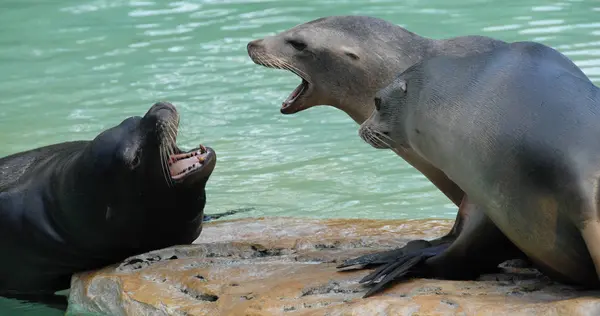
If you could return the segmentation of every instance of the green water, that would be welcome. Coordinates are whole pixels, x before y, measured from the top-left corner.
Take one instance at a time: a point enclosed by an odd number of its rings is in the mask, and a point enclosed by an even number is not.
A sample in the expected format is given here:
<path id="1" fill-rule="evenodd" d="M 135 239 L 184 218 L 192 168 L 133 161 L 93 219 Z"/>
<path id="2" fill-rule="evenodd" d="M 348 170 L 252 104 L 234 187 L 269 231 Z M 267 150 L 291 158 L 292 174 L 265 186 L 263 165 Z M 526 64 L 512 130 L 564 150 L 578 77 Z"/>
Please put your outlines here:
<path id="1" fill-rule="evenodd" d="M 275 1 L 243 0 L 151 1 L 99 0 L 2 0 L 0 7 L 0 156 L 60 141 L 90 138 L 128 116 L 144 114 L 154 101 L 162 99 L 175 103 L 182 114 L 179 142 L 181 146 L 194 146 L 201 142 L 214 148 L 220 158 L 209 183 L 207 212 L 212 213 L 243 207 L 254 207 L 254 212 L 242 216 L 282 216 L 394 218 L 455 217 L 455 207 L 422 176 L 393 154 L 374 150 L 358 138 L 356 124 L 340 111 L 327 107 L 317 107 L 293 116 L 279 115 L 279 106 L 300 80 L 290 73 L 255 66 L 247 57 L 245 47 L 249 40 L 271 34 L 325 15 L 356 14 L 377 16 L 399 24 L 422 35 L 435 38 L 472 34 L 488 35 L 508 41 L 533 40 L 553 46 L 574 60 L 596 83 L 600 83 L 600 1 L 555 1 L 383 0 L 374 1 L 330 0 Z M 62 315 L 61 311 L 0 299 L 0 315 Z"/>

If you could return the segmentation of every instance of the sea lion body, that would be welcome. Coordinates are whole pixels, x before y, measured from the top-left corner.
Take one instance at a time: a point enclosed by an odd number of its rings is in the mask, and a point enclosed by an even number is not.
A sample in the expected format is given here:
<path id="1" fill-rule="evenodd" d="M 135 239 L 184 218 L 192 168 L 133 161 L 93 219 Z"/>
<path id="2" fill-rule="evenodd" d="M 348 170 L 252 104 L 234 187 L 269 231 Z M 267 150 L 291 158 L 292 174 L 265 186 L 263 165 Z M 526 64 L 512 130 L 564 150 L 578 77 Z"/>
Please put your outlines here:
<path id="1" fill-rule="evenodd" d="M 0 295 L 25 295 L 50 294 L 69 287 L 72 273 L 98 268 L 121 260 L 129 256 L 174 245 L 190 243 L 200 235 L 206 197 L 204 188 L 217 161 L 213 149 L 202 147 L 185 154 L 174 144 L 179 118 L 174 105 L 162 102 L 154 105 L 144 117 L 130 117 L 117 126 L 103 132 L 91 141 L 76 141 L 51 145 L 11 155 L 0 160 Z M 204 160 L 192 168 L 188 160 L 182 159 L 181 153 Z"/>
<path id="2" fill-rule="evenodd" d="M 400 72 L 423 59 L 438 55 L 451 55 L 462 56 L 489 50 L 506 44 L 505 42 L 484 36 L 466 36 L 437 40 L 422 37 L 399 26 L 381 19 L 367 16 L 329 16 L 301 24 L 275 35 L 248 42 L 248 54 L 255 63 L 268 67 L 289 70 L 302 78 L 302 82 L 282 105 L 281 112 L 285 114 L 293 114 L 318 105 L 330 105 L 347 113 L 359 125 L 368 118 L 374 109 L 372 102 L 373 97 L 378 90 L 386 86 Z M 458 207 L 463 201 L 464 192 L 441 172 L 411 151 L 397 152 L 403 159 L 422 173 Z"/>
<path id="3" fill-rule="evenodd" d="M 251 41 L 247 46 L 248 54 L 255 63 L 268 67 L 289 70 L 302 78 L 302 82 L 283 103 L 281 110 L 283 114 L 296 113 L 317 105 L 329 105 L 344 111 L 358 124 L 363 123 L 373 111 L 373 97 L 377 91 L 389 84 L 398 73 L 424 59 L 439 55 L 465 56 L 508 45 L 503 41 L 483 36 L 465 36 L 443 39 L 431 39 L 420 36 L 394 24 L 378 18 L 363 16 L 328 16 L 299 25 L 275 35 Z M 459 207 L 454 226 L 447 235 L 429 242 L 419 240 L 395 251 L 373 254 L 346 261 L 339 268 L 377 265 L 389 262 L 406 251 L 420 247 L 425 249 L 443 244 L 450 245 L 459 235 L 465 225 L 469 225 L 470 218 L 477 218 L 478 207 L 471 202 L 461 189 L 440 170 L 411 150 L 394 151 L 428 179 L 453 203 Z M 521 255 L 505 240 L 496 255 L 500 262 L 490 264 L 488 268 L 493 269 L 501 262 Z M 581 71 L 575 66 L 573 72 Z"/>
<path id="4" fill-rule="evenodd" d="M 560 281 L 591 287 L 600 286 L 597 271 L 600 266 L 600 237 L 598 184 L 600 173 L 600 143 L 596 140 L 600 132 L 600 89 L 586 78 L 572 72 L 571 63 L 566 57 L 550 47 L 532 42 L 517 42 L 494 50 L 466 57 L 440 56 L 418 63 L 401 74 L 387 87 L 381 90 L 375 98 L 376 111 L 360 128 L 361 137 L 376 148 L 396 147 L 400 150 L 413 150 L 430 163 L 441 170 L 468 195 L 471 200 L 480 207 L 487 218 L 542 271 Z M 478 249 L 472 245 L 489 236 L 484 232 L 462 232 L 461 237 L 442 253 L 409 262 L 411 255 L 396 259 L 396 268 L 386 271 L 378 271 L 366 279 L 373 280 L 399 272 L 393 279 L 409 275 L 449 278 L 459 278 L 468 265 L 460 265 L 465 256 L 482 256 L 497 249 Z"/>

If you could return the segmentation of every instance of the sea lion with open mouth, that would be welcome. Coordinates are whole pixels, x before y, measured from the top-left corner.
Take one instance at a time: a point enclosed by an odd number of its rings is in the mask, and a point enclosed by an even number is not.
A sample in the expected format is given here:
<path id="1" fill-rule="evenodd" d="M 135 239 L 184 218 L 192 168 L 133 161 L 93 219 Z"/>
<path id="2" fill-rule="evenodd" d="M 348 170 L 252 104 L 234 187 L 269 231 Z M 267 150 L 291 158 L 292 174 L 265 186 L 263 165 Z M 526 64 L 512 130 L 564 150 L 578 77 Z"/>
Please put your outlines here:
<path id="1" fill-rule="evenodd" d="M 488 51 L 509 45 L 505 42 L 484 36 L 465 36 L 443 39 L 433 39 L 422 37 L 399 26 L 381 19 L 367 16 L 328 16 L 295 26 L 278 34 L 249 42 L 247 48 L 250 58 L 258 65 L 291 71 L 301 78 L 301 83 L 282 104 L 281 113 L 292 114 L 320 105 L 330 105 L 347 113 L 356 123 L 361 124 L 370 116 L 374 109 L 373 98 L 376 92 L 390 83 L 397 74 L 422 60 L 441 55 L 466 56 Z M 480 217 L 481 210 L 456 183 L 448 178 L 445 173 L 412 150 L 393 150 L 407 162 L 425 176 L 458 207 L 458 213 L 453 227 L 447 235 L 431 241 L 419 240 L 411 241 L 404 247 L 389 251 L 366 255 L 358 258 L 346 260 L 339 268 L 358 268 L 375 266 L 391 262 L 408 252 L 420 251 L 424 253 L 439 252 L 457 239 L 464 227 L 478 226 L 469 222 Z M 492 271 L 504 260 L 525 257 L 509 240 L 500 238 L 493 259 L 484 264 L 478 263 L 478 269 Z M 572 62 L 565 66 L 578 76 L 586 78 L 585 74 Z"/>
<path id="2" fill-rule="evenodd" d="M 102 132 L 93 140 L 60 143 L 14 154 L 0 159 L 0 296 L 50 294 L 69 287 L 71 275 L 77 272 L 99 268 L 148 251 L 193 242 L 201 232 L 204 206 L 206 202 L 205 186 L 216 164 L 216 154 L 210 147 L 200 146 L 189 151 L 183 151 L 175 145 L 180 117 L 175 107 L 168 102 L 160 102 L 153 105 L 143 117 L 130 117 L 118 125 Z"/>
<path id="3" fill-rule="evenodd" d="M 469 36 L 440 40 L 424 38 L 399 26 L 381 19 L 365 16 L 330 16 L 304 23 L 275 35 L 251 41 L 247 46 L 248 54 L 256 64 L 272 68 L 289 70 L 301 78 L 301 83 L 282 104 L 281 114 L 293 114 L 320 105 L 329 105 L 344 111 L 358 124 L 363 123 L 374 110 L 373 97 L 378 90 L 384 87 L 400 72 L 423 59 L 440 54 L 448 54 L 460 56 L 492 49 L 507 43 L 482 36 Z M 432 241 L 416 240 L 403 247 L 387 252 L 368 255 L 344 262 L 339 268 L 373 266 L 385 263 L 407 251 L 418 249 L 425 251 L 440 244 L 449 244 L 456 239 L 469 217 L 469 212 L 477 212 L 477 206 L 472 204 L 462 190 L 443 173 L 413 151 L 395 152 L 422 173 L 459 208 L 454 226 L 447 235 Z M 514 252 L 508 251 L 501 257 L 512 258 Z"/>

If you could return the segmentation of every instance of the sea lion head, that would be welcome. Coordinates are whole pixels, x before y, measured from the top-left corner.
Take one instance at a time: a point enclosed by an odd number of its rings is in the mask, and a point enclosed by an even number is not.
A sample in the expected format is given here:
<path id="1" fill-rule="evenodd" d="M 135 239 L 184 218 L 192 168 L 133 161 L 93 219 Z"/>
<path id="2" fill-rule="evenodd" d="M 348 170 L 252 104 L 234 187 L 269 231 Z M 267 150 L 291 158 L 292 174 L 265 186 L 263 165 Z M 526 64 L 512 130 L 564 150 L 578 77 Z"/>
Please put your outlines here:
<path id="1" fill-rule="evenodd" d="M 167 102 L 158 102 L 151 107 L 143 117 L 136 116 L 127 118 L 118 125 L 103 132 L 91 142 L 84 157 L 87 167 L 81 170 L 92 170 L 96 189 L 102 193 L 102 203 L 94 203 L 106 205 L 106 221 L 116 227 L 130 225 L 127 229 L 134 231 L 143 227 L 163 227 L 169 230 L 176 230 L 178 225 L 184 222 L 201 221 L 205 204 L 205 186 L 215 166 L 217 158 L 213 149 L 202 145 L 190 150 L 184 151 L 176 145 L 179 121 L 179 115 L 175 106 Z M 192 242 L 200 232 L 198 224 L 193 227 L 199 230 L 179 242 Z M 136 227 L 130 226 L 134 222 Z"/>
<path id="2" fill-rule="evenodd" d="M 406 150 L 410 149 L 406 134 L 407 120 L 407 102 L 410 102 L 410 96 L 408 90 L 408 81 L 405 74 L 401 74 L 390 84 L 376 93 L 373 102 L 375 109 L 367 120 L 361 124 L 359 131 L 359 136 L 367 143 L 377 149 L 387 149 Z"/>
<path id="3" fill-rule="evenodd" d="M 398 70 L 396 62 L 412 64 L 409 57 L 398 57 L 399 53 L 392 45 L 399 37 L 409 35 L 407 31 L 391 23 L 377 18 L 362 16 L 331 16 L 311 21 L 294 27 L 278 34 L 249 42 L 247 46 L 248 54 L 254 63 L 271 68 L 284 69 L 292 72 L 301 78 L 301 83 L 283 103 L 280 111 L 284 114 L 292 114 L 317 105 L 331 105 L 348 113 L 355 121 L 362 123 L 372 112 L 372 99 L 377 90 L 385 86 Z M 412 45 L 407 39 L 405 45 Z"/>

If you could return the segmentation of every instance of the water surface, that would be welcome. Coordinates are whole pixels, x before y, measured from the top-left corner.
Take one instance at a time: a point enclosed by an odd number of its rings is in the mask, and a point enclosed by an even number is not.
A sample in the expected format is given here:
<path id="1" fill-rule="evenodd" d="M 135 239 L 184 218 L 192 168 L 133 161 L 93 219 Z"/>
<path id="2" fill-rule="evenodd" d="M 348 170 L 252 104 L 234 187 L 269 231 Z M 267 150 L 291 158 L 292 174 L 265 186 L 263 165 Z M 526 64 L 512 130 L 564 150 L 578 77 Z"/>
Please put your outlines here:
<path id="1" fill-rule="evenodd" d="M 57 0 L 51 1 L 3 0 L 0 8 L 0 156 L 60 141 L 92 138 L 101 131 L 119 123 L 127 116 L 142 115 L 156 100 L 168 100 L 177 105 L 182 115 L 179 143 L 182 147 L 196 146 L 200 142 L 215 148 L 219 161 L 209 183 L 207 213 L 252 206 L 254 211 L 239 216 L 283 216 L 393 218 L 455 217 L 456 208 L 424 178 L 392 153 L 374 150 L 358 138 L 356 124 L 342 112 L 328 107 L 318 107 L 290 116 L 279 115 L 279 106 L 300 80 L 290 73 L 256 66 L 247 57 L 245 47 L 249 40 L 275 33 L 325 15 L 372 15 L 397 23 L 421 35 L 436 38 L 473 34 L 487 35 L 508 41 L 533 40 L 553 46 L 571 58 L 598 84 L 600 80 L 600 3 L 596 1 L 559 1 L 387 0 L 360 1 L 318 0 L 253 1 L 249 0 L 145 1 L 105 0 Z M 1 300 L 0 315 L 61 315 L 35 305 Z"/>

